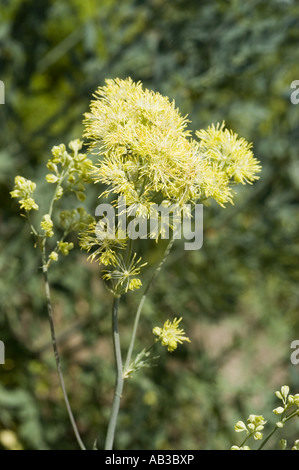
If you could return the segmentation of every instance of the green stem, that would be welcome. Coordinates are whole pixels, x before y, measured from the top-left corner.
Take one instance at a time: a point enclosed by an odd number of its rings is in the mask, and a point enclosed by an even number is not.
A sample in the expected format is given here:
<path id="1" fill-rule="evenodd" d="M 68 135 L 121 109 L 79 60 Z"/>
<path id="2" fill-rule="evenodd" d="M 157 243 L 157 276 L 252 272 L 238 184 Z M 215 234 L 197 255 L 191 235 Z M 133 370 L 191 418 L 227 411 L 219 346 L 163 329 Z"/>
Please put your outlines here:
<path id="1" fill-rule="evenodd" d="M 157 267 L 149 281 L 145 289 L 139 304 L 136 314 L 134 322 L 132 335 L 125 363 L 124 370 L 127 371 L 130 365 L 132 355 L 134 347 L 137 331 L 139 321 L 142 309 L 148 293 L 150 287 L 155 279 L 159 273 L 167 258 L 169 254 L 174 243 L 174 238 L 171 238 L 165 250 L 163 258 Z"/>
<path id="2" fill-rule="evenodd" d="M 278 429 L 282 429 L 277 426 L 274 427 L 274 428 L 267 437 L 266 437 L 257 450 L 261 450 L 272 436 L 276 431 Z M 298 410 L 296 410 L 284 417 L 282 417 L 281 422 L 284 424 L 295 416 L 298 415 Z"/>
<path id="3" fill-rule="evenodd" d="M 109 423 L 106 437 L 105 450 L 112 450 L 113 448 L 114 439 L 117 420 L 118 415 L 120 406 L 120 401 L 123 388 L 124 379 L 123 376 L 123 369 L 121 351 L 119 334 L 118 327 L 118 311 L 120 296 L 114 296 L 112 314 L 112 321 L 113 339 L 114 351 L 116 367 L 116 379 L 114 395 Z"/>
<path id="4" fill-rule="evenodd" d="M 43 275 L 44 279 L 45 291 L 47 303 L 48 317 L 50 326 L 52 341 L 53 348 L 58 374 L 64 398 L 70 421 L 72 426 L 78 443 L 81 450 L 86 450 L 84 445 L 82 441 L 73 416 L 70 404 L 68 398 L 65 385 L 62 371 L 61 366 L 60 358 L 57 345 L 55 328 L 53 315 L 53 311 L 50 292 L 50 287 L 48 277 L 48 267 L 46 262 L 45 245 L 44 241 L 41 245 L 42 258 L 43 268 Z"/>
<path id="5" fill-rule="evenodd" d="M 26 215 L 33 235 L 34 235 L 36 242 L 40 249 L 42 261 L 42 267 L 47 305 L 48 317 L 50 327 L 53 350 L 57 368 L 60 383 L 69 417 L 76 439 L 81 450 L 86 450 L 79 433 L 71 408 L 66 390 L 64 379 L 62 371 L 60 358 L 57 344 L 52 304 L 51 300 L 50 287 L 48 276 L 49 261 L 47 261 L 46 252 L 46 239 L 38 234 L 31 221 L 29 213 L 27 210 Z M 52 215 L 53 207 L 58 189 L 66 175 L 66 172 L 61 175 L 50 203 L 49 212 L 50 218 Z M 65 232 L 62 239 L 64 239 L 66 232 Z"/>
<path id="6" fill-rule="evenodd" d="M 172 237 L 167 246 L 163 258 L 154 272 L 147 285 L 144 292 L 138 307 L 135 318 L 131 340 L 124 368 L 123 368 L 118 327 L 118 309 L 120 297 L 116 296 L 114 297 L 112 314 L 112 321 L 113 339 L 116 368 L 116 380 L 114 396 L 112 406 L 111 414 L 108 427 L 105 446 L 105 450 L 112 450 L 113 446 L 116 426 L 120 405 L 121 395 L 123 390 L 124 380 L 124 373 L 129 367 L 134 346 L 140 316 L 148 291 L 152 283 L 160 271 L 168 256 L 175 240 Z"/>
<path id="7" fill-rule="evenodd" d="M 240 447 L 244 446 L 244 445 L 248 439 L 252 436 L 252 434 L 248 434 L 245 438 L 240 445 Z"/>
<path id="8" fill-rule="evenodd" d="M 133 243 L 132 239 L 129 238 L 128 242 L 127 251 L 126 260 L 126 264 L 129 265 L 129 263 L 132 253 Z"/>
<path id="9" fill-rule="evenodd" d="M 64 170 L 60 175 L 58 180 L 56 186 L 52 199 L 50 203 L 48 214 L 49 214 L 50 218 L 52 218 L 53 207 L 56 200 L 56 196 L 60 187 L 62 187 L 62 184 L 64 180 L 68 173 L 68 170 Z"/>
<path id="10" fill-rule="evenodd" d="M 37 245 L 38 242 L 39 244 L 39 235 L 36 230 L 31 221 L 30 215 L 28 210 L 27 212 L 26 210 L 26 217 L 31 230 L 31 232 L 33 235 L 35 239 Z"/>
<path id="11" fill-rule="evenodd" d="M 278 429 L 279 429 L 276 425 L 273 430 L 270 433 L 264 440 L 258 448 L 257 450 L 261 450 L 272 436 L 277 430 Z"/>

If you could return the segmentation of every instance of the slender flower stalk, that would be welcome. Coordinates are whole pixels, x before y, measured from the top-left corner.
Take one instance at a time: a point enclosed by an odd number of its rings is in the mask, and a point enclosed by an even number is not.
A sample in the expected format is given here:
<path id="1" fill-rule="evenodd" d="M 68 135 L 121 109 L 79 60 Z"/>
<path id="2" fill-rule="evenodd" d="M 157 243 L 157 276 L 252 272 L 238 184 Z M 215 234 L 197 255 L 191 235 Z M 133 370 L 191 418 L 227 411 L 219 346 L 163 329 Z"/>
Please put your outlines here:
<path id="1" fill-rule="evenodd" d="M 169 255 L 174 243 L 174 238 L 171 238 L 167 246 L 162 259 L 149 280 L 139 303 L 135 317 L 132 334 L 131 340 L 128 351 L 124 368 L 125 374 L 129 369 L 135 342 L 137 331 L 141 313 L 149 290 L 152 284 L 161 270 Z"/>
<path id="2" fill-rule="evenodd" d="M 113 342 L 115 359 L 116 367 L 116 379 L 115 386 L 114 395 L 109 423 L 106 438 L 105 446 L 105 450 L 112 450 L 113 446 L 116 426 L 120 405 L 120 402 L 122 393 L 124 380 L 123 375 L 123 369 L 121 349 L 119 333 L 118 324 L 118 310 L 120 298 L 119 296 L 114 296 L 113 302 L 112 315 L 112 320 Z"/>
<path id="3" fill-rule="evenodd" d="M 61 198 L 64 192 L 62 185 L 64 181 L 68 178 L 66 185 L 68 190 L 75 192 L 78 200 L 83 200 L 85 196 L 83 192 L 84 188 L 84 183 L 88 182 L 87 169 L 91 163 L 84 154 L 78 153 L 84 143 L 78 140 L 69 142 L 69 147 L 72 152 L 68 153 L 64 144 L 52 148 L 52 158 L 48 160 L 47 167 L 52 173 L 46 175 L 46 181 L 50 184 L 56 184 L 52 198 L 50 202 L 48 212 L 44 214 L 40 223 L 41 234 L 34 226 L 31 220 L 30 211 L 38 211 L 39 207 L 33 198 L 33 194 L 36 188 L 36 183 L 21 176 L 16 176 L 14 189 L 11 193 L 11 197 L 19 199 L 20 208 L 24 209 L 30 228 L 31 232 L 35 239 L 35 246 L 40 249 L 46 301 L 53 349 L 59 379 L 65 403 L 69 417 L 76 439 L 81 450 L 86 450 L 79 432 L 72 411 L 67 393 L 58 350 L 48 274 L 48 270 L 51 262 L 58 260 L 58 252 L 65 257 L 74 246 L 72 242 L 70 243 L 64 241 L 66 236 L 73 230 L 83 229 L 90 221 L 91 216 L 88 215 L 83 208 L 78 208 L 71 211 L 61 211 L 60 218 L 61 225 L 64 230 L 63 236 L 57 241 L 55 249 L 52 250 L 48 257 L 46 247 L 48 238 L 54 237 L 54 226 L 52 218 L 52 214 L 55 202 Z"/>
<path id="4" fill-rule="evenodd" d="M 299 416 L 298 414 L 298 410 L 296 410 L 284 417 L 282 417 L 281 421 L 280 421 L 274 425 L 276 426 L 273 429 L 260 445 L 257 450 L 262 450 L 265 445 L 278 429 L 281 429 L 284 425 L 284 424 L 294 417 L 297 416 Z"/>
<path id="5" fill-rule="evenodd" d="M 269 434 L 263 441 L 260 446 L 259 446 L 257 450 L 262 450 L 265 445 L 274 434 L 279 428 L 276 425 L 271 432 Z"/>
<path id="6" fill-rule="evenodd" d="M 70 421 L 76 438 L 78 443 L 81 450 L 86 450 L 79 433 L 72 411 L 69 401 L 66 389 L 63 375 L 61 365 L 60 357 L 57 345 L 56 335 L 53 314 L 53 309 L 51 300 L 49 280 L 48 279 L 48 268 L 46 260 L 45 248 L 45 244 L 43 240 L 41 248 L 43 267 L 43 274 L 47 304 L 48 317 L 49 321 L 52 340 L 52 344 L 60 383 Z"/>
<path id="7" fill-rule="evenodd" d="M 118 325 L 118 310 L 120 298 L 118 295 L 114 297 L 112 312 L 112 322 L 113 340 L 116 369 L 116 379 L 114 395 L 112 406 L 111 414 L 106 437 L 105 450 L 112 450 L 113 446 L 116 426 L 120 405 L 121 396 L 124 383 L 124 379 L 129 368 L 134 347 L 139 321 L 143 306 L 150 288 L 155 279 L 161 270 L 170 252 L 174 242 L 172 237 L 167 246 L 163 258 L 153 273 L 147 284 L 139 304 L 135 317 L 131 339 L 124 367 L 123 368 L 121 349 Z"/>

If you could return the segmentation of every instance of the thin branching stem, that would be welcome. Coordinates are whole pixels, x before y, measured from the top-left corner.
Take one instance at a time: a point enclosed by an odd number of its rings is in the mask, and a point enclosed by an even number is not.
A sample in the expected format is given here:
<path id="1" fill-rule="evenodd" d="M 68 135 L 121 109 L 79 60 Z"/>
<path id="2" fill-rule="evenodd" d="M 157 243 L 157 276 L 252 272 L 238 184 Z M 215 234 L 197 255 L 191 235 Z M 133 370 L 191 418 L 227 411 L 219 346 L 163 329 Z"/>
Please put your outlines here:
<path id="1" fill-rule="evenodd" d="M 138 326 L 140 317 L 143 307 L 145 301 L 149 290 L 153 282 L 161 270 L 169 254 L 174 243 L 174 238 L 171 238 L 165 250 L 163 258 L 153 273 L 147 284 L 137 309 L 134 322 L 132 335 L 131 340 L 128 351 L 124 368 L 125 371 L 127 371 L 130 365 L 132 355 L 134 347 L 137 331 Z"/>
<path id="2" fill-rule="evenodd" d="M 120 405 L 121 395 L 122 393 L 124 380 L 123 375 L 123 368 L 121 350 L 119 333 L 118 326 L 118 309 L 119 305 L 120 297 L 115 295 L 113 301 L 112 316 L 112 320 L 113 342 L 115 359 L 116 367 L 116 378 L 114 394 L 109 423 L 106 438 L 105 446 L 105 450 L 112 450 L 113 448 L 114 439 L 116 426 Z"/>
<path id="3" fill-rule="evenodd" d="M 275 426 L 271 432 L 269 434 L 263 441 L 257 450 L 262 450 L 262 449 L 268 441 L 279 428 L 280 430 L 279 426 L 275 425 Z M 298 416 L 298 410 L 292 411 L 289 415 L 285 416 L 282 415 L 281 423 L 282 422 L 284 426 L 284 424 L 291 419 L 296 416 Z"/>
<path id="4" fill-rule="evenodd" d="M 43 276 L 44 280 L 45 292 L 47 303 L 47 308 L 51 334 L 52 339 L 52 343 L 55 359 L 60 383 L 69 417 L 70 421 L 76 437 L 78 443 L 81 450 L 86 450 L 86 449 L 81 439 L 74 417 L 71 408 L 66 390 L 64 379 L 62 371 L 60 357 L 57 345 L 56 335 L 54 321 L 53 313 L 53 309 L 51 299 L 50 288 L 48 276 L 48 266 L 46 262 L 45 249 L 44 242 L 41 245 L 42 258 L 43 266 Z"/>

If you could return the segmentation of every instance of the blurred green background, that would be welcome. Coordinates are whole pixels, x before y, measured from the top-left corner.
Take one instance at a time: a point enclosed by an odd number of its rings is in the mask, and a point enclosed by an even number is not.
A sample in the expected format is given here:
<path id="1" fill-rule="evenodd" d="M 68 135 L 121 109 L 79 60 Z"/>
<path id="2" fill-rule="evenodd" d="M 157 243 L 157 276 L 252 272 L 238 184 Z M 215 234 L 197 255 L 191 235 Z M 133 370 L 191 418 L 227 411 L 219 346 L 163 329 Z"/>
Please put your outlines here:
<path id="1" fill-rule="evenodd" d="M 298 257 L 299 253 L 299 157 L 298 153 L 299 107 L 290 103 L 291 82 L 299 78 L 299 4 L 294 0 L 201 0 L 100 0 L 42 0 L 2 0 L 0 8 L 0 79 L 5 83 L 5 105 L 0 105 L 0 193 L 1 197 L 0 306 L 0 338 L 6 345 L 6 361 L 0 371 L 0 448 L 45 449 L 77 449 L 59 386 L 51 346 L 38 253 L 33 247 L 28 227 L 20 216 L 17 202 L 9 197 L 16 173 L 37 181 L 42 195 L 47 162 L 52 146 L 82 136 L 82 117 L 96 88 L 109 78 L 130 76 L 149 88 L 173 98 L 183 115 L 188 113 L 194 130 L 225 120 L 227 127 L 252 142 L 255 155 L 263 165 L 260 181 L 237 190 L 235 205 L 223 209 L 213 204 L 204 209 L 204 244 L 200 251 L 184 251 L 182 242 L 177 242 L 146 303 L 138 338 L 137 351 L 152 342 L 152 327 L 176 316 L 183 316 L 183 327 L 192 341 L 171 354 L 159 349 L 160 359 L 157 367 L 143 370 L 126 383 L 115 444 L 115 449 L 228 449 L 243 438 L 234 432 L 234 423 L 251 413 L 264 415 L 271 423 L 274 419 L 272 409 L 279 404 L 273 393 L 284 384 L 290 385 L 292 393 L 299 393 L 299 366 L 290 362 L 290 343 L 299 337 Z M 114 383 L 114 371 L 110 327 L 111 298 L 100 280 L 96 267 L 86 262 L 85 254 L 78 249 L 51 270 L 50 277 L 63 367 L 73 409 L 84 442 L 90 449 L 97 437 L 104 442 Z M 120 329 L 124 342 L 128 342 L 134 313 L 140 297 L 140 292 L 126 296 L 120 311 Z M 151 265 L 159 260 L 164 246 L 148 243 L 140 247 Z M 299 436 L 298 420 L 279 432 L 292 444 Z M 98 188 L 91 188 L 85 206 L 92 214 L 97 203 Z M 4 438 L 3 430 L 13 431 L 11 442 Z M 278 439 L 273 439 L 268 446 L 277 446 Z"/>

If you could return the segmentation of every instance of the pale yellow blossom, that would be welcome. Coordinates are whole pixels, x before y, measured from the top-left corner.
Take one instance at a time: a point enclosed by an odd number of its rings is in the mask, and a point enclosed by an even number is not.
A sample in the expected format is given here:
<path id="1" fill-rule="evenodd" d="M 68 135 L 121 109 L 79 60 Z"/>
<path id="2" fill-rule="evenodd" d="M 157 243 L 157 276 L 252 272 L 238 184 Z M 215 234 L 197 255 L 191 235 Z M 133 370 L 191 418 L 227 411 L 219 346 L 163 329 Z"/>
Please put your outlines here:
<path id="1" fill-rule="evenodd" d="M 156 341 L 160 341 L 163 346 L 167 346 L 168 352 L 173 352 L 177 347 L 177 343 L 181 344 L 185 341 L 190 342 L 189 338 L 185 336 L 185 333 L 183 329 L 179 329 L 179 325 L 182 319 L 182 317 L 178 319 L 176 318 L 171 322 L 167 319 L 162 328 L 160 327 L 155 327 L 153 330 L 153 334 L 157 337 Z"/>

